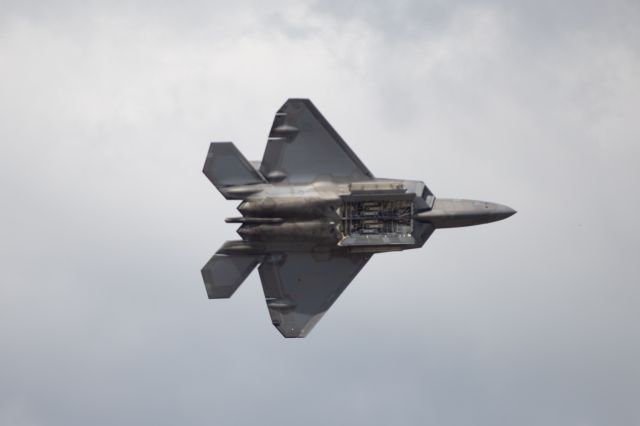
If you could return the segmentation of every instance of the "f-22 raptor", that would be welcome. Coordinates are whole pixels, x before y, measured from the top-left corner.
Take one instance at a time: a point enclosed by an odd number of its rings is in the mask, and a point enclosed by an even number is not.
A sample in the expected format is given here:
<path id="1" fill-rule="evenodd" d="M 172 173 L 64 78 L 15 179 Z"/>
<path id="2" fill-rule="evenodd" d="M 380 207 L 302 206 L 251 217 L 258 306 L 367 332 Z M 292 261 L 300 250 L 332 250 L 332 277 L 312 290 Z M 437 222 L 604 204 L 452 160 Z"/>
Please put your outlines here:
<path id="1" fill-rule="evenodd" d="M 272 323 L 286 338 L 305 337 L 364 266 L 374 253 L 421 248 L 435 229 L 469 226 L 497 221 L 513 215 L 516 211 L 506 206 L 482 201 L 436 198 L 422 181 L 376 178 L 308 99 L 290 99 L 276 113 L 261 162 L 249 162 L 231 142 L 215 142 L 210 144 L 203 172 L 227 200 L 243 200 L 238 207 L 241 217 L 226 218 L 225 222 L 241 224 L 237 231 L 242 240 L 226 241 L 201 270 L 209 299 L 229 298 L 257 265 Z"/>

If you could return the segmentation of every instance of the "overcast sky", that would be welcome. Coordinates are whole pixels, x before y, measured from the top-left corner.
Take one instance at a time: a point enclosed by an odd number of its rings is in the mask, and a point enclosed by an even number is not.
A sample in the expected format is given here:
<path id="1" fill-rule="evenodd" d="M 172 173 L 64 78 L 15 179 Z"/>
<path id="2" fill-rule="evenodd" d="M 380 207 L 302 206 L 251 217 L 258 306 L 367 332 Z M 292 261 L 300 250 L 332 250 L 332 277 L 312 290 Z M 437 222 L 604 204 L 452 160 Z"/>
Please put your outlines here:
<path id="1" fill-rule="evenodd" d="M 640 4 L 635 1 L 584 2 L 442 1 L 188 1 L 183 2 L 3 1 L 0 10 L 0 425 L 301 425 L 366 424 L 629 426 L 640 424 L 640 190 Z M 252 274 L 231 300 L 208 301 L 199 270 L 224 241 L 238 237 L 223 218 L 234 215 L 235 203 L 225 201 L 201 172 L 210 140 L 233 141 L 250 160 L 261 159 L 274 112 L 290 97 L 309 97 L 376 176 L 424 180 L 436 196 L 480 199 L 507 204 L 519 212 L 508 220 L 478 227 L 437 231 L 422 250 L 375 255 L 306 340 L 284 340 L 270 322 L 257 273 Z"/>

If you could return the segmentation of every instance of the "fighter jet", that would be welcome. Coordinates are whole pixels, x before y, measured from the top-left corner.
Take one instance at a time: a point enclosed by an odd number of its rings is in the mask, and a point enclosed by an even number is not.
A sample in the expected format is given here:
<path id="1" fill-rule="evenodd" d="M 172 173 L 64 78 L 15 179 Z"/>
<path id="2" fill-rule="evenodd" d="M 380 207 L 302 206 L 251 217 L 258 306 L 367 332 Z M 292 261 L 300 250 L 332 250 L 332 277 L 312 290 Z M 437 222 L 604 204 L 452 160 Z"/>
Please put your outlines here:
<path id="1" fill-rule="evenodd" d="M 242 239 L 225 242 L 201 270 L 209 299 L 229 298 L 257 265 L 272 323 L 285 338 L 306 336 L 375 253 L 421 248 L 436 229 L 469 226 L 502 220 L 514 214 L 514 210 L 503 205 L 483 201 L 437 198 L 422 181 L 376 178 L 308 99 L 288 99 L 275 115 L 262 161 L 248 161 L 232 142 L 212 142 L 202 171 L 227 200 L 242 200 L 238 207 L 241 216 L 224 219 L 228 223 L 241 224 L 237 231 Z"/>

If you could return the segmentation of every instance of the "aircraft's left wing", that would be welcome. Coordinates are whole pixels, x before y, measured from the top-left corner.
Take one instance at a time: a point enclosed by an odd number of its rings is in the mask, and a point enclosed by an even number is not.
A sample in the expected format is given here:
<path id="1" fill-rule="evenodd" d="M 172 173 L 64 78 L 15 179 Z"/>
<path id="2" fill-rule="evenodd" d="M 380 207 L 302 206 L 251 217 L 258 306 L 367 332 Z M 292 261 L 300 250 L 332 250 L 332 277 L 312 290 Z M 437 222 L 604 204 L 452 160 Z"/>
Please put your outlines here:
<path id="1" fill-rule="evenodd" d="M 307 99 L 289 99 L 276 113 L 260 168 L 261 173 L 271 182 L 277 182 L 285 180 L 289 183 L 300 184 L 310 183 L 320 178 L 359 180 L 370 180 L 373 175 L 311 102 Z"/>
<path id="2" fill-rule="evenodd" d="M 332 254 L 330 258 L 323 258 L 307 252 L 283 252 L 269 255 L 261 265 L 259 271 L 272 323 L 286 337 L 305 337 L 339 296 L 370 258 L 372 254 Z"/>

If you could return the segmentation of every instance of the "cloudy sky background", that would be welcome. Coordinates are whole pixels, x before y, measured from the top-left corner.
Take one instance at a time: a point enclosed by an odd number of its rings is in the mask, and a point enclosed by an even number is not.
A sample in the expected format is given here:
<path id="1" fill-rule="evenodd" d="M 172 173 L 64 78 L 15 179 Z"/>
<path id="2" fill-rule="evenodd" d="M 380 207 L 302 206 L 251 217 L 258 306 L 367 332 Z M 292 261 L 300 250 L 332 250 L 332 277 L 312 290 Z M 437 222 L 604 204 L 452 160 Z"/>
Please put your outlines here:
<path id="1" fill-rule="evenodd" d="M 0 1 L 0 425 L 276 425 L 280 424 L 595 425 L 636 425 L 640 423 L 640 261 L 640 192 L 640 5 L 636 2 L 401 1 L 388 2 L 340 1 L 43 2 Z M 235 214 L 235 203 L 225 201 L 200 172 L 210 140 L 232 140 L 248 158 L 260 160 L 274 113 L 288 97 L 310 97 L 375 175 L 424 180 L 436 195 L 501 202 L 520 212 L 504 222 L 473 228 L 437 231 L 422 250 L 375 256 L 306 340 L 284 340 L 270 324 L 257 272 L 227 301 L 208 301 L 199 270 L 223 241 L 236 238 L 233 227 L 221 219 Z"/>

